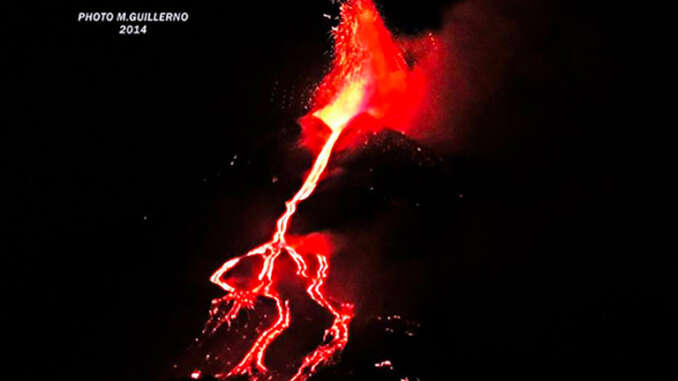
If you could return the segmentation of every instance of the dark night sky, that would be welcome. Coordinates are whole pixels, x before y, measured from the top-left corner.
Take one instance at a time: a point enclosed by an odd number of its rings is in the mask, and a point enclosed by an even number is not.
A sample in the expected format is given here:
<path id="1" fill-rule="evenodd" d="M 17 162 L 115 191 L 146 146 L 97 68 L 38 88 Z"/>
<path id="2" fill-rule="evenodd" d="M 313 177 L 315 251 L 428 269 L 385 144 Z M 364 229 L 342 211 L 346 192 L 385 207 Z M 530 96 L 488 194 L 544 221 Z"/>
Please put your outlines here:
<path id="1" fill-rule="evenodd" d="M 395 379 L 418 376 L 423 380 L 520 378 L 537 379 L 669 379 L 675 332 L 670 306 L 668 252 L 659 250 L 646 238 L 645 147 L 638 138 L 642 55 L 629 53 L 628 46 L 639 46 L 636 30 L 624 21 L 632 10 L 575 2 L 470 1 L 460 5 L 452 2 L 379 2 L 388 26 L 401 34 L 443 29 L 444 19 L 476 27 L 466 41 L 469 81 L 479 89 L 454 118 L 455 139 L 426 145 L 384 132 L 363 149 L 335 158 L 345 173 L 324 183 L 300 212 L 299 230 L 328 229 L 354 239 L 355 251 L 341 258 L 333 270 L 359 304 L 354 333 L 340 365 L 319 375 L 318 379 Z M 15 332 L 13 368 L 27 379 L 163 380 L 172 363 L 179 362 L 207 317 L 209 301 L 221 293 L 207 278 L 225 259 L 267 238 L 286 198 L 295 191 L 312 157 L 295 147 L 305 99 L 328 65 L 331 21 L 321 15 L 338 13 L 330 1 L 268 2 L 219 2 L 201 6 L 178 2 L 99 5 L 81 2 L 15 10 L 10 48 L 18 59 L 10 111 L 20 117 L 9 131 L 10 194 L 11 248 L 6 255 Z M 187 24 L 150 24 L 148 36 L 118 36 L 115 24 L 77 24 L 77 11 L 187 10 L 191 18 Z M 415 339 L 386 337 L 374 318 L 395 313 L 422 325 Z M 376 373 L 371 364 L 387 356 L 404 365 L 394 373 Z M 449 14 L 443 10 L 463 5 L 466 11 Z"/>

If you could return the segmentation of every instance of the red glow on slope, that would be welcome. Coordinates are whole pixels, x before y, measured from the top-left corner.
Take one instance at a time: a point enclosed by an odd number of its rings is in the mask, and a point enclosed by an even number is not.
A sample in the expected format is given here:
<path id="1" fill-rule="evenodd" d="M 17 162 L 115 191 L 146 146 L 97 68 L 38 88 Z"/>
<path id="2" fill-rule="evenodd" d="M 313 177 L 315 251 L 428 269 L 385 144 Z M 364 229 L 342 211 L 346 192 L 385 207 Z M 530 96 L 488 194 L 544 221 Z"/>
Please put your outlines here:
<path id="1" fill-rule="evenodd" d="M 420 38 L 397 42 L 385 26 L 374 4 L 367 0 L 357 0 L 344 3 L 341 8 L 341 22 L 333 31 L 335 46 L 332 68 L 317 88 L 312 101 L 313 110 L 310 114 L 324 121 L 330 130 L 322 131 L 317 123 L 307 117 L 302 118 L 302 145 L 317 153 L 322 147 L 319 137 L 328 135 L 339 126 L 347 126 L 334 150 L 340 151 L 353 146 L 360 135 L 381 130 L 386 128 L 408 134 L 414 132 L 415 120 L 426 100 L 427 89 L 431 86 L 428 80 L 431 62 L 439 62 L 438 38 L 429 33 Z M 404 51 L 410 55 L 410 66 L 406 60 Z"/>
<path id="2" fill-rule="evenodd" d="M 331 244 L 325 235 L 318 233 L 301 236 L 287 236 L 289 223 L 299 204 L 313 193 L 327 166 L 332 152 L 349 148 L 360 134 L 376 131 L 386 127 L 406 133 L 421 101 L 426 83 L 422 74 L 409 68 L 400 49 L 383 23 L 374 5 L 369 0 L 353 0 L 341 5 L 341 23 L 334 29 L 335 55 L 330 73 L 324 78 L 314 94 L 312 111 L 301 120 L 303 131 L 302 144 L 313 151 L 317 156 L 301 187 L 293 197 L 285 203 L 285 212 L 278 218 L 272 239 L 242 255 L 228 260 L 209 279 L 228 293 L 221 298 L 213 300 L 210 321 L 217 320 L 212 333 L 224 323 L 230 325 L 243 309 L 253 309 L 257 298 L 266 298 L 275 302 L 277 320 L 260 333 L 240 362 L 227 373 L 218 376 L 248 375 L 258 378 L 268 372 L 265 362 L 265 353 L 270 344 L 289 327 L 291 320 L 290 302 L 279 293 L 273 275 L 276 262 L 283 254 L 289 255 L 296 265 L 296 275 L 305 281 L 308 296 L 333 316 L 332 325 L 326 330 L 324 341 L 303 359 L 291 380 L 304 380 L 315 372 L 319 366 L 329 363 L 346 346 L 349 336 L 349 324 L 353 316 L 353 304 L 332 302 L 325 293 L 324 285 L 329 273 Z M 257 270 L 247 282 L 236 282 L 228 274 L 242 262 L 257 263 Z M 257 258 L 259 262 L 245 261 L 249 258 Z"/>

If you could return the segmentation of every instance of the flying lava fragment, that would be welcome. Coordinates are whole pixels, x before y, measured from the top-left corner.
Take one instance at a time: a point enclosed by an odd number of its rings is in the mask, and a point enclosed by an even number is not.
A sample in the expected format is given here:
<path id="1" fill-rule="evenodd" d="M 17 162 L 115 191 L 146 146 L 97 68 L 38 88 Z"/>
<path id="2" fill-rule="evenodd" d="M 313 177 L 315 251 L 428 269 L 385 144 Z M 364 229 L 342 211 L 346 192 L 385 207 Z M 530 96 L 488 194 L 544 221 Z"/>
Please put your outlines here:
<path id="1" fill-rule="evenodd" d="M 272 324 L 260 332 L 240 361 L 227 372 L 215 375 L 221 379 L 244 374 L 253 379 L 264 379 L 269 372 L 265 362 L 267 349 L 290 325 L 292 319 L 290 301 L 281 294 L 274 275 L 277 260 L 286 255 L 292 259 L 296 267 L 296 276 L 304 281 L 308 297 L 331 314 L 333 321 L 327 329 L 322 343 L 300 360 L 291 381 L 306 380 L 321 366 L 331 363 L 345 347 L 349 339 L 349 325 L 354 315 L 354 306 L 349 302 L 337 302 L 327 294 L 324 285 L 329 275 L 331 247 L 323 233 L 314 233 L 301 237 L 288 235 L 288 226 L 299 204 L 311 196 L 321 179 L 333 152 L 351 148 L 359 136 L 386 128 L 406 133 L 410 132 L 412 123 L 423 100 L 427 85 L 425 72 L 406 60 L 403 49 L 386 28 L 374 4 L 369 0 L 349 0 L 340 6 L 341 22 L 333 29 L 334 55 L 331 69 L 315 90 L 311 104 L 311 111 L 300 119 L 302 130 L 301 144 L 315 154 L 316 158 L 301 187 L 285 204 L 285 212 L 278 218 L 271 240 L 227 261 L 210 277 L 210 281 L 223 289 L 227 295 L 212 301 L 210 320 L 214 331 L 224 324 L 230 326 L 242 311 L 254 309 L 255 303 L 261 297 L 275 303 L 277 317 Z M 235 277 L 232 271 L 247 258 L 259 258 L 258 266 L 252 279 L 243 282 Z M 434 36 L 428 34 L 426 46 L 435 48 Z"/>

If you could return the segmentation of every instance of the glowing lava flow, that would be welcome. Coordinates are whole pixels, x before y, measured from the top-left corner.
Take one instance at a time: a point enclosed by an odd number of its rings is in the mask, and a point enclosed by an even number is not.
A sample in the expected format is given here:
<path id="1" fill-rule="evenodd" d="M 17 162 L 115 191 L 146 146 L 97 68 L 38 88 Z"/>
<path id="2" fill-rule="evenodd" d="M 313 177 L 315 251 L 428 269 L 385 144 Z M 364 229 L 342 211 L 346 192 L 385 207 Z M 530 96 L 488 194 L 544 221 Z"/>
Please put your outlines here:
<path id="1" fill-rule="evenodd" d="M 264 362 L 265 352 L 270 343 L 290 325 L 290 311 L 289 302 L 283 299 L 272 286 L 273 282 L 272 276 L 276 260 L 284 251 L 291 256 L 297 267 L 297 275 L 310 280 L 310 284 L 306 291 L 313 300 L 332 314 L 334 318 L 332 326 L 326 330 L 325 338 L 332 338 L 327 344 L 323 344 L 305 358 L 292 380 L 302 380 L 315 371 L 318 366 L 331 360 L 335 353 L 342 350 L 348 341 L 348 326 L 352 318 L 352 305 L 347 303 L 336 306 L 325 297 L 322 287 L 328 274 L 329 263 L 326 255 L 316 254 L 318 272 L 309 276 L 309 267 L 303 257 L 284 239 L 290 218 L 295 213 L 298 203 L 309 197 L 317 185 L 319 179 L 327 165 L 333 147 L 341 132 L 340 128 L 333 131 L 316 159 L 311 171 L 306 178 L 301 188 L 292 199 L 286 202 L 286 211 L 276 222 L 277 229 L 272 240 L 250 251 L 242 256 L 231 259 L 212 275 L 210 280 L 229 293 L 222 298 L 212 301 L 215 306 L 221 303 L 230 303 L 230 309 L 224 319 L 227 324 L 237 317 L 242 308 L 253 308 L 256 296 L 262 296 L 274 300 L 278 315 L 277 322 L 261 333 L 243 359 L 226 376 L 245 374 L 253 375 L 253 370 L 261 374 L 268 372 Z M 263 264 L 257 278 L 258 284 L 251 290 L 239 290 L 222 279 L 223 275 L 238 264 L 242 259 L 251 256 L 262 256 Z M 212 311 L 213 316 L 219 311 L 216 306 Z"/>
<path id="2" fill-rule="evenodd" d="M 286 239 L 289 223 L 299 204 L 313 193 L 327 165 L 333 150 L 340 150 L 351 146 L 355 137 L 364 132 L 373 132 L 386 126 L 405 132 L 406 123 L 411 119 L 421 98 L 424 78 L 408 67 L 399 48 L 384 25 L 374 5 L 368 0 L 349 0 L 341 6 L 341 23 L 334 29 L 335 53 L 332 69 L 315 91 L 313 111 L 301 121 L 303 131 L 302 144 L 318 154 L 300 189 L 285 205 L 285 212 L 278 218 L 272 239 L 241 256 L 228 260 L 209 279 L 228 293 L 224 297 L 213 300 L 210 321 L 217 321 L 212 332 L 225 322 L 229 326 L 243 309 L 253 309 L 257 298 L 262 297 L 274 301 L 277 312 L 277 320 L 259 334 L 240 362 L 227 373 L 216 375 L 220 377 L 247 375 L 257 378 L 269 372 L 264 362 L 267 348 L 291 323 L 291 312 L 289 302 L 277 289 L 273 277 L 276 262 L 285 252 L 296 264 L 297 276 L 305 280 L 307 295 L 333 316 L 333 323 L 325 332 L 324 342 L 304 358 L 291 380 L 304 380 L 315 372 L 318 367 L 329 362 L 346 346 L 349 336 L 349 324 L 353 316 L 353 305 L 349 303 L 335 303 L 328 298 L 323 288 L 329 272 L 328 252 L 320 252 L 306 257 Z M 247 257 L 259 257 L 262 261 L 258 275 L 248 288 L 229 282 L 229 272 Z M 226 306 L 226 312 L 222 311 L 221 306 Z"/>

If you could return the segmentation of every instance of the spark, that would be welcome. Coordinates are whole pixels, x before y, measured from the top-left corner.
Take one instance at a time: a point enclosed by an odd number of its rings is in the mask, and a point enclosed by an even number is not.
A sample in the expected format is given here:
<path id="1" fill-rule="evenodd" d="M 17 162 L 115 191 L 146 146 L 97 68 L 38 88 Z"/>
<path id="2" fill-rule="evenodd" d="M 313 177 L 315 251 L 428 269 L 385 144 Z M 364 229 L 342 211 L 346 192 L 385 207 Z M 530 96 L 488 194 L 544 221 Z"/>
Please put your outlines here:
<path id="1" fill-rule="evenodd" d="M 378 368 L 386 368 L 392 370 L 394 369 L 392 364 L 390 360 L 385 360 L 374 364 L 375 367 Z"/>

